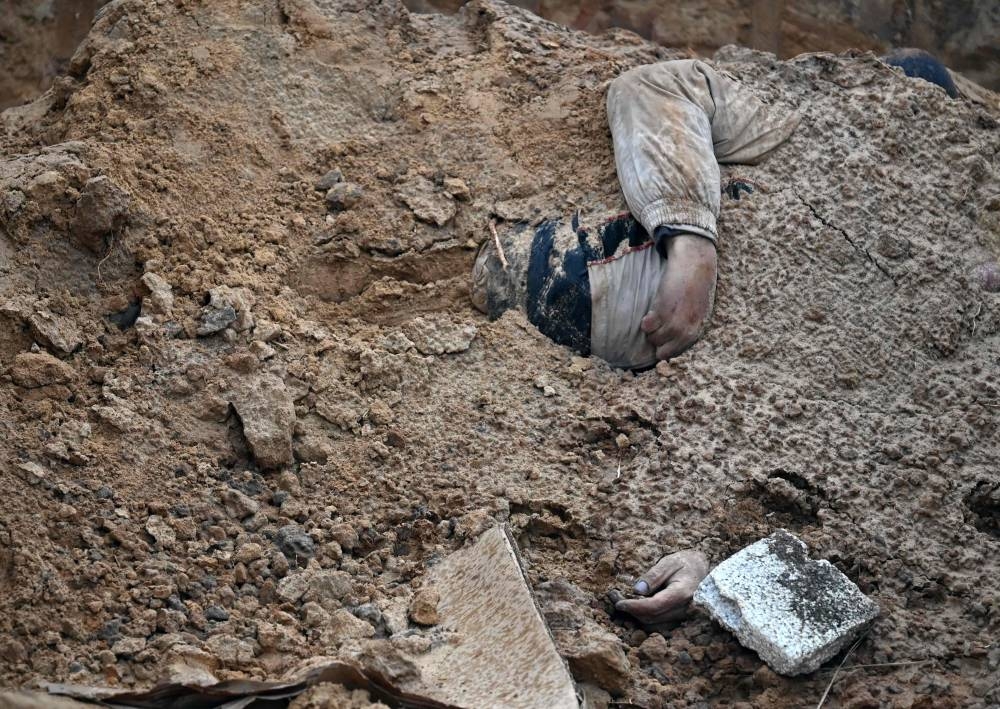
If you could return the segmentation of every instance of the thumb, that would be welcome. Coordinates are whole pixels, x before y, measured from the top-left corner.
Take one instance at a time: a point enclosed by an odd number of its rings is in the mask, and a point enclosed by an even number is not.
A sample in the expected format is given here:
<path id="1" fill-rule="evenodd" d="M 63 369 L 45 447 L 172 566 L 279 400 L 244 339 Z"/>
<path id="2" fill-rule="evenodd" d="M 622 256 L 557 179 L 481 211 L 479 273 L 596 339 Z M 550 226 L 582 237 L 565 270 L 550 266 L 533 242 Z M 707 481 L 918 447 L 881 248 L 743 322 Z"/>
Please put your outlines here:
<path id="1" fill-rule="evenodd" d="M 642 319 L 640 323 L 640 327 L 642 331 L 648 334 L 657 330 L 662 326 L 662 318 L 656 313 L 650 310 Z"/>

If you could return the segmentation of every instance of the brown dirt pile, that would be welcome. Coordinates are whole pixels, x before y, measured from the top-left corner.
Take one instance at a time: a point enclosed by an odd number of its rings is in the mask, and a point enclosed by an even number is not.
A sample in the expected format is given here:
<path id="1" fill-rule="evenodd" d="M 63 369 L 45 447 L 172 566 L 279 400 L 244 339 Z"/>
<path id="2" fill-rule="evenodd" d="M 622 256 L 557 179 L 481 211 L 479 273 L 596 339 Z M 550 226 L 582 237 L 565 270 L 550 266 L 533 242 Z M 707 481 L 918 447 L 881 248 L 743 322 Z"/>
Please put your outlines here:
<path id="1" fill-rule="evenodd" d="M 0 65 L 5 69 L 0 76 L 0 109 L 29 101 L 51 85 L 54 79 L 65 72 L 67 62 L 86 33 L 97 8 L 108 0 L 5 0 L 0 18 Z"/>
<path id="2" fill-rule="evenodd" d="M 561 24 L 595 33 L 616 27 L 626 29 L 665 46 L 689 48 L 707 57 L 726 44 L 740 44 L 788 58 L 805 52 L 840 51 L 851 48 L 883 52 L 892 47 L 920 47 L 940 57 L 949 67 L 994 90 L 1000 88 L 1000 13 L 994 0 L 923 0 L 918 3 L 904 3 L 894 0 L 701 0 L 682 2 L 668 0 L 515 0 L 514 4 Z M 404 0 L 409 9 L 420 12 L 454 12 L 467 0 Z"/>
<path id="3" fill-rule="evenodd" d="M 397 0 L 115 1 L 106 6 L 56 90 L 0 118 L 0 490 L 0 682 L 11 687 L 49 679 L 142 686 L 162 677 L 278 677 L 306 658 L 334 655 L 369 663 L 416 692 L 422 684 L 411 657 L 449 639 L 440 628 L 411 625 L 407 613 L 426 566 L 500 519 L 513 525 L 561 651 L 598 702 L 610 693 L 647 707 L 738 703 L 761 707 L 814 705 L 831 675 L 782 680 L 703 616 L 651 635 L 608 613 L 604 597 L 663 553 L 696 545 L 716 561 L 780 526 L 793 530 L 879 602 L 883 614 L 848 664 L 924 663 L 854 669 L 837 682 L 829 706 L 986 707 L 998 696 L 1000 304 L 994 264 L 1000 252 L 1000 130 L 986 110 L 887 68 L 869 55 L 815 55 L 784 62 L 746 50 L 723 49 L 717 61 L 762 96 L 804 113 L 791 142 L 763 166 L 737 171 L 759 187 L 751 197 L 723 203 L 717 312 L 706 338 L 683 358 L 636 377 L 553 346 L 517 314 L 489 324 L 467 302 L 468 268 L 490 220 L 530 220 L 620 202 L 603 106 L 606 81 L 632 66 L 680 55 L 621 32 L 588 37 L 491 0 L 470 3 L 458 16 L 412 16 Z"/>

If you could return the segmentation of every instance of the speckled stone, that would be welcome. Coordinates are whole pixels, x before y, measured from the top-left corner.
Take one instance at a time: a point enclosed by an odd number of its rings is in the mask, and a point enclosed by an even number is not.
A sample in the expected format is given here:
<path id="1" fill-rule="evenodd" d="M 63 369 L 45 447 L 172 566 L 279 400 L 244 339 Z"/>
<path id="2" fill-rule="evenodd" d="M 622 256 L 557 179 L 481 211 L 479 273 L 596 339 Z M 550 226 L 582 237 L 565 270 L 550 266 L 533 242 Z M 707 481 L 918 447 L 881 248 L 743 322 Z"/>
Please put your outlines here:
<path id="1" fill-rule="evenodd" d="M 734 633 L 743 645 L 754 650 L 776 672 L 791 676 L 812 672 L 856 638 L 878 615 L 878 606 L 863 594 L 854 583 L 828 561 L 808 559 L 806 544 L 785 530 L 778 530 L 772 535 L 749 546 L 722 562 L 704 580 L 695 593 L 694 604 L 706 610 L 721 625 Z"/>

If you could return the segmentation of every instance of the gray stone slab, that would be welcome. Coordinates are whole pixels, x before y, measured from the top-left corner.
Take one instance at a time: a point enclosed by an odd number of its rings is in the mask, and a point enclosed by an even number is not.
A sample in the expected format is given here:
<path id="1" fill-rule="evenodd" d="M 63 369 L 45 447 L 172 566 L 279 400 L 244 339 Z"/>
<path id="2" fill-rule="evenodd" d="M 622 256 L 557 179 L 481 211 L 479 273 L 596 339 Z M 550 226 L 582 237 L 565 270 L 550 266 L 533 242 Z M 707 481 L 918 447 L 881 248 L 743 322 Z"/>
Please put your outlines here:
<path id="1" fill-rule="evenodd" d="M 701 583 L 694 596 L 694 604 L 706 610 L 721 625 L 734 633 L 743 645 L 756 651 L 775 672 L 790 676 L 811 672 L 854 640 L 878 615 L 878 606 L 863 594 L 854 583 L 827 561 L 809 559 L 805 544 L 789 532 L 779 529 L 774 534 L 747 547 L 719 564 Z"/>

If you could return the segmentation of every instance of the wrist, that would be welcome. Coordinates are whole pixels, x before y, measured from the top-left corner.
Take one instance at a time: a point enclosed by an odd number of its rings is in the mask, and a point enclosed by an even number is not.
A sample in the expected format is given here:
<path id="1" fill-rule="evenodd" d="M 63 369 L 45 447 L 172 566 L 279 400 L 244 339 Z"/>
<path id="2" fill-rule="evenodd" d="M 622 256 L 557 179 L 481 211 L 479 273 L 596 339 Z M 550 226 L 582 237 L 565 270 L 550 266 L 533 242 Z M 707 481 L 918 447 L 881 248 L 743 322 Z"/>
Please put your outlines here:
<path id="1" fill-rule="evenodd" d="M 681 233 L 667 238 L 664 242 L 668 258 L 691 258 L 716 260 L 716 247 L 713 241 L 704 236 L 688 233 Z"/>

